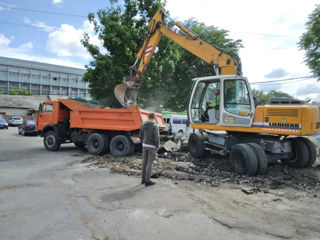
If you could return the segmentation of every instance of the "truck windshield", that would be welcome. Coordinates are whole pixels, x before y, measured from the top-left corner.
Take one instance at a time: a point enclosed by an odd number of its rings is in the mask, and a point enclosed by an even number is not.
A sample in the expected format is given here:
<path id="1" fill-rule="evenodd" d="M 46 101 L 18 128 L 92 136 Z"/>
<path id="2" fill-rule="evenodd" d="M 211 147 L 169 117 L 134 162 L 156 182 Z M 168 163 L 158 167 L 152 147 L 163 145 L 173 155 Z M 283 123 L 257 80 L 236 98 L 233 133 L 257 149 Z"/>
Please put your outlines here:
<path id="1" fill-rule="evenodd" d="M 52 112 L 53 108 L 53 105 L 51 104 L 45 104 L 43 108 L 43 112 Z"/>

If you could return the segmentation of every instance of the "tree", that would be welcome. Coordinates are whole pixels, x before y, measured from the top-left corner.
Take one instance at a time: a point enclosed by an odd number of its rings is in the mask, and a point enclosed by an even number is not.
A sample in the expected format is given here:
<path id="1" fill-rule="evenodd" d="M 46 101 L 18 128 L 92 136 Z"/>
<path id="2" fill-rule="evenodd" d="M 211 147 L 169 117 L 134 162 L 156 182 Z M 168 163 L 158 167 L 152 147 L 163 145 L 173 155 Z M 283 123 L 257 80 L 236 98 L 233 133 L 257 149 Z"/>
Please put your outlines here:
<path id="1" fill-rule="evenodd" d="M 185 111 L 187 107 L 187 102 L 190 94 L 192 83 L 191 79 L 198 77 L 202 77 L 206 76 L 215 75 L 215 72 L 212 66 L 206 63 L 186 50 L 178 46 L 178 51 L 180 56 L 175 63 L 175 70 L 173 77 L 172 84 L 169 90 L 171 96 L 164 105 L 166 108 L 176 111 Z M 203 23 L 200 23 L 193 19 L 189 19 L 184 23 L 187 28 L 215 46 L 225 50 L 232 53 L 237 54 L 240 47 L 242 47 L 241 40 L 233 40 L 228 38 L 228 31 L 221 29 L 220 30 L 213 26 L 207 26 Z"/>
<path id="2" fill-rule="evenodd" d="M 272 96 L 273 97 L 282 97 L 289 98 L 293 99 L 294 98 L 290 95 L 281 91 L 271 90 L 270 92 L 266 93 L 265 93 L 261 90 L 253 89 L 252 92 L 253 96 L 257 99 L 256 101 L 262 100 L 259 102 L 259 106 L 261 104 L 266 104 Z"/>
<path id="3" fill-rule="evenodd" d="M 82 42 L 89 52 L 93 59 L 90 63 L 84 76 L 84 80 L 90 83 L 90 94 L 95 98 L 101 100 L 102 103 L 115 107 L 119 105 L 113 94 L 114 87 L 121 82 L 123 77 L 129 74 L 130 67 L 134 62 L 139 51 L 143 43 L 149 22 L 155 13 L 164 4 L 159 0 L 125 0 L 123 6 L 119 6 L 119 1 L 113 0 L 111 6 L 105 10 L 99 10 L 96 15 L 92 13 L 89 14 L 89 20 L 95 27 L 95 32 L 103 42 L 103 46 L 108 50 L 107 54 L 102 54 L 99 50 L 97 46 L 89 43 L 89 37 L 86 33 Z M 166 37 L 162 37 L 157 50 L 149 64 L 147 70 L 144 75 L 138 97 L 138 104 L 142 107 L 153 107 L 155 110 L 159 105 L 163 105 L 164 109 L 176 111 L 185 110 L 192 83 L 191 79 L 195 77 L 214 75 L 213 68 L 182 48 Z M 236 53 L 241 46 L 241 40 L 234 41 L 227 38 L 228 32 L 224 30 L 219 30 L 212 26 L 207 26 L 192 19 L 185 22 L 185 25 L 194 32 L 215 45 L 231 52 Z"/>
<path id="4" fill-rule="evenodd" d="M 320 5 L 316 5 L 316 7 L 314 11 L 309 15 L 308 22 L 306 23 L 307 29 L 307 31 L 302 35 L 298 44 L 300 48 L 306 51 L 305 58 L 305 62 L 306 62 L 308 66 L 315 75 L 318 76 L 318 80 L 320 80 Z"/>
<path id="5" fill-rule="evenodd" d="M 107 53 L 103 54 L 99 51 L 98 47 L 90 43 L 88 34 L 85 34 L 82 42 L 91 55 L 93 59 L 87 67 L 83 80 L 90 83 L 90 94 L 95 98 L 101 100 L 101 102 L 110 106 L 120 106 L 113 94 L 114 87 L 121 82 L 123 77 L 129 74 L 130 67 L 134 62 L 137 54 L 143 43 L 148 24 L 150 20 L 156 12 L 162 5 L 161 0 L 125 0 L 122 7 L 118 0 L 112 0 L 110 7 L 105 10 L 99 10 L 96 15 L 91 12 L 88 16 L 89 21 L 94 25 L 94 29 L 100 40 L 102 41 Z M 167 62 L 171 55 L 170 53 L 163 59 L 159 59 L 155 56 L 156 60 L 152 62 L 157 62 L 160 68 L 162 62 Z M 144 86 L 148 84 L 148 80 L 150 76 L 145 76 Z M 159 48 L 159 55 L 164 52 L 164 48 Z M 155 64 L 150 64 L 151 70 Z M 160 79 L 158 75 L 154 79 Z"/>

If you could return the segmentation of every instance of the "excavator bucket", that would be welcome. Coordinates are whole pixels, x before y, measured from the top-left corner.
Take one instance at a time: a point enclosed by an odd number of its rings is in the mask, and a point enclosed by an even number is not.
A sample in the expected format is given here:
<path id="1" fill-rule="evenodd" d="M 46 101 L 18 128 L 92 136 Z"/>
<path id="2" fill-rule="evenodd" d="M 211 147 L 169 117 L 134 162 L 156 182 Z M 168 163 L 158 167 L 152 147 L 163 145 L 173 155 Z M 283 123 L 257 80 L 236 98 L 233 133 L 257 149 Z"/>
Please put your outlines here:
<path id="1" fill-rule="evenodd" d="M 135 79 L 136 81 L 136 77 L 134 76 L 126 76 L 128 77 L 124 77 L 123 82 L 115 87 L 114 92 L 115 96 L 122 106 L 126 108 L 130 108 L 135 105 L 137 104 L 137 96 L 139 89 L 140 86 L 136 84 Z"/>

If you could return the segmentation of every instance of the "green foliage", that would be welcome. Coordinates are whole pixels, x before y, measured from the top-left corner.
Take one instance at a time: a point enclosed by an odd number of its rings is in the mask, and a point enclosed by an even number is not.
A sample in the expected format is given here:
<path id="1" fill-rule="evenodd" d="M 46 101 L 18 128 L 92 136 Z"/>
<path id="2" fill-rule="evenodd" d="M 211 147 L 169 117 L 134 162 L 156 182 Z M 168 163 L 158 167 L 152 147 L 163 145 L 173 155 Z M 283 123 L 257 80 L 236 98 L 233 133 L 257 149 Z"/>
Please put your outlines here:
<path id="1" fill-rule="evenodd" d="M 168 98 L 165 104 L 166 109 L 170 109 L 176 111 L 185 111 L 187 107 L 187 103 L 191 89 L 192 83 L 191 79 L 198 77 L 202 77 L 206 76 L 215 75 L 214 69 L 211 66 L 181 47 L 178 47 L 179 56 L 178 61 L 175 62 L 175 70 L 173 77 L 172 84 L 168 90 L 170 93 L 171 98 Z M 240 47 L 242 47 L 241 40 L 234 41 L 228 38 L 228 31 L 224 30 L 220 30 L 213 26 L 207 26 L 203 23 L 199 23 L 193 19 L 190 19 L 184 23 L 187 28 L 215 46 L 223 49 L 229 52 L 237 54 Z"/>
<path id="2" fill-rule="evenodd" d="M 84 75 L 83 80 L 90 83 L 90 94 L 95 98 L 110 106 L 116 107 L 120 106 L 113 93 L 114 87 L 122 81 L 123 77 L 130 74 L 130 67 L 134 62 L 137 54 L 143 43 L 145 34 L 147 30 L 148 23 L 155 13 L 162 5 L 160 0 L 125 0 L 121 6 L 122 1 L 113 0 L 110 7 L 104 10 L 99 10 L 96 15 L 92 12 L 88 16 L 89 21 L 95 26 L 95 32 L 103 42 L 103 46 L 107 49 L 107 54 L 102 54 L 97 47 L 89 42 L 89 36 L 85 34 L 82 42 L 93 58 L 89 66 L 86 66 L 87 70 Z M 149 76 L 144 76 L 148 79 Z"/>
<path id="3" fill-rule="evenodd" d="M 320 5 L 316 5 L 316 7 L 314 11 L 309 15 L 309 19 L 307 23 L 306 22 L 307 31 L 302 35 L 298 44 L 299 44 L 300 49 L 302 49 L 306 51 L 305 57 L 305 61 L 313 73 L 314 74 L 318 76 L 318 80 L 320 80 Z"/>
<path id="4" fill-rule="evenodd" d="M 11 95 L 31 95 L 31 92 L 26 89 L 9 89 L 9 90 L 8 94 Z"/>
<path id="5" fill-rule="evenodd" d="M 96 14 L 90 13 L 88 16 L 89 21 L 94 24 L 96 33 L 103 42 L 103 46 L 107 49 L 107 54 L 102 54 L 97 47 L 89 42 L 89 37 L 86 33 L 81 41 L 93 58 L 89 65 L 83 79 L 90 84 L 90 94 L 95 98 L 100 100 L 103 104 L 114 107 L 119 107 L 120 105 L 114 96 L 114 87 L 122 81 L 123 77 L 129 75 L 130 67 L 135 61 L 138 53 L 144 41 L 149 22 L 158 9 L 165 6 L 161 0 L 125 0 L 121 6 L 122 1 L 113 0 L 110 7 L 105 10 L 99 10 Z M 206 76 L 215 74 L 212 67 L 179 46 L 168 38 L 162 37 L 157 50 L 149 64 L 142 81 L 138 97 L 138 103 L 141 107 L 145 107 L 155 109 L 162 105 L 164 109 L 175 111 L 185 111 L 192 83 L 191 79 L 197 77 Z M 238 50 L 242 46 L 240 40 L 234 41 L 228 38 L 228 32 L 225 30 L 220 30 L 212 26 L 207 26 L 192 19 L 184 23 L 188 28 L 216 46 L 236 54 Z"/>
<path id="6" fill-rule="evenodd" d="M 266 104 L 272 96 L 273 97 L 284 97 L 293 99 L 294 98 L 290 95 L 281 91 L 279 91 L 273 90 L 267 93 L 265 93 L 261 90 L 253 89 L 252 92 L 253 96 L 262 101 L 258 103 L 260 104 L 258 105 Z"/>

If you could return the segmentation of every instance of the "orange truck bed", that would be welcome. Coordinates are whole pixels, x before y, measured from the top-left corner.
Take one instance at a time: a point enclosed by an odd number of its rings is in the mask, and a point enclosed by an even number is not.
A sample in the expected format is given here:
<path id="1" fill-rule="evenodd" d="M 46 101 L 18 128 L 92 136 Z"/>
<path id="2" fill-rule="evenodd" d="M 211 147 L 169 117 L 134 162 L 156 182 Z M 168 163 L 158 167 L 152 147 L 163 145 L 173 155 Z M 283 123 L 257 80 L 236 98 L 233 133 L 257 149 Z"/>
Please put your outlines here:
<path id="1" fill-rule="evenodd" d="M 47 150 L 54 151 L 58 149 L 62 143 L 74 142 L 76 146 L 86 147 L 88 151 L 94 154 L 100 154 L 110 149 L 111 153 L 116 156 L 124 156 L 132 154 L 136 145 L 140 143 L 139 134 L 141 123 L 147 120 L 150 111 L 141 109 L 137 106 L 127 109 L 121 109 L 103 108 L 103 106 L 74 100 L 65 99 L 61 99 L 56 101 L 45 101 L 40 107 L 36 120 L 36 129 L 40 132 L 40 136 L 44 137 L 44 144 Z M 164 129 L 166 126 L 161 113 L 155 113 L 156 121 L 160 129 Z"/>
<path id="2" fill-rule="evenodd" d="M 140 129 L 140 124 L 148 119 L 149 111 L 141 109 L 136 105 L 129 109 L 123 109 L 101 108 L 102 106 L 74 100 L 64 99 L 56 101 L 47 101 L 43 104 L 53 104 L 53 117 L 48 119 L 50 121 L 41 121 L 41 114 L 37 122 L 37 129 L 41 131 L 46 124 L 56 124 L 60 121 L 63 122 L 65 118 L 70 119 L 70 128 L 93 129 L 127 131 L 131 131 Z M 155 113 L 156 117 L 156 121 L 160 129 L 165 129 L 165 124 L 161 113 Z M 60 106 L 56 104 L 60 102 Z"/>

